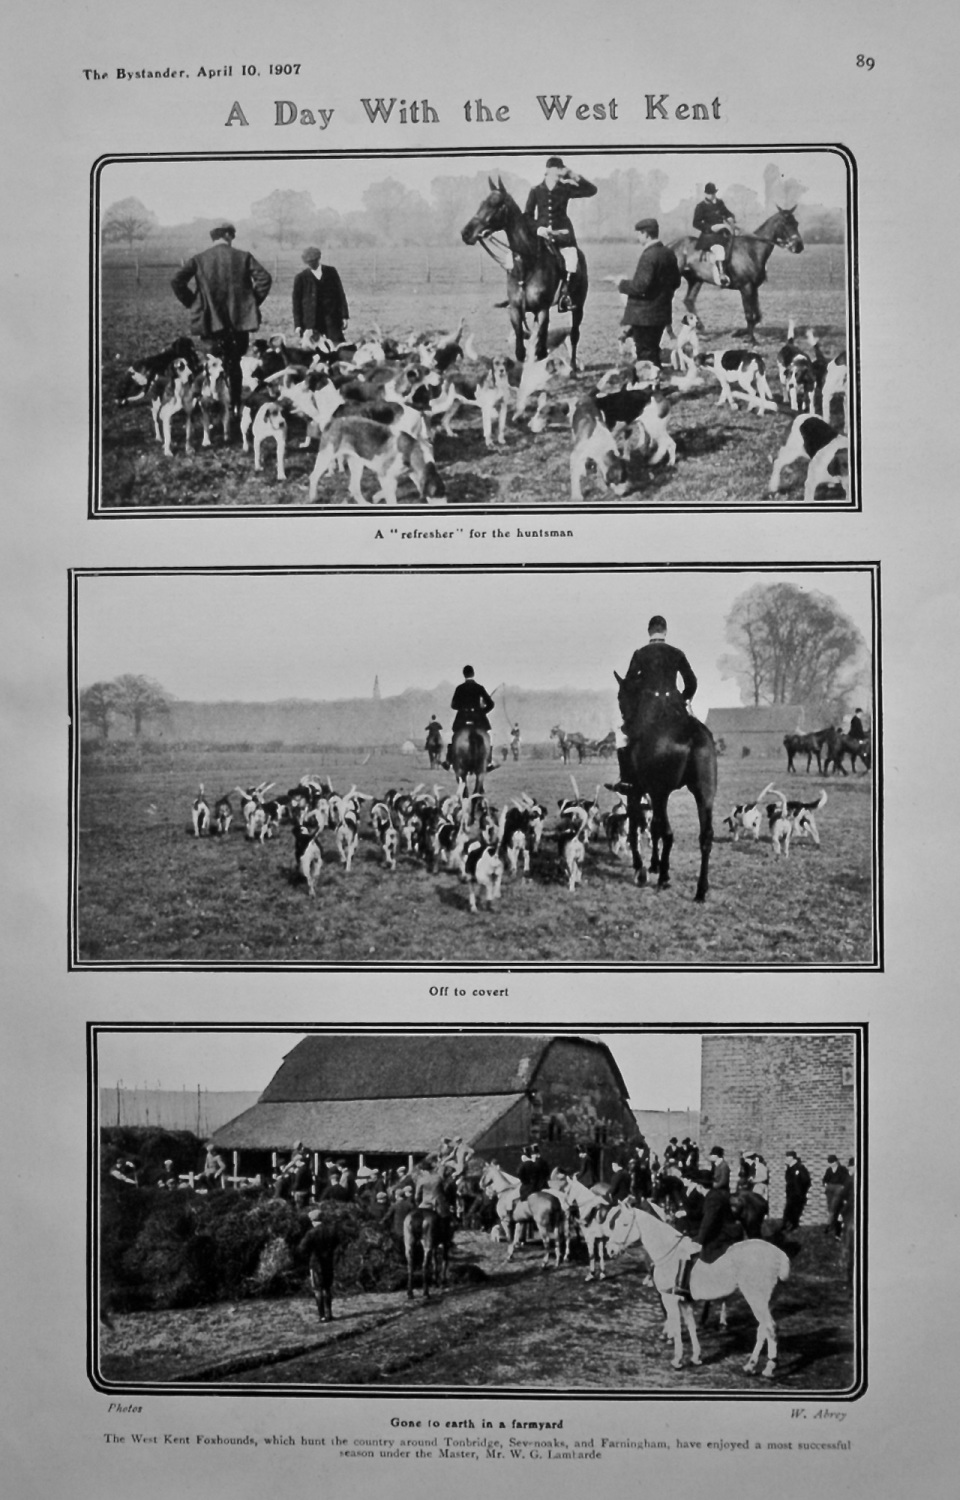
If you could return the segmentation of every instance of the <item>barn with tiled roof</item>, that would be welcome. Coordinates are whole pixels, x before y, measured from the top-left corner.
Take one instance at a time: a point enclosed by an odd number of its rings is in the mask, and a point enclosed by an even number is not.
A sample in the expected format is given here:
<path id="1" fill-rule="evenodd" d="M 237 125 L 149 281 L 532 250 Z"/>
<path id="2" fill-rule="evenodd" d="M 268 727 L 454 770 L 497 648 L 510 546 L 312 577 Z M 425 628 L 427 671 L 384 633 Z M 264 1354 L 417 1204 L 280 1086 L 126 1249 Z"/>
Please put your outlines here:
<path id="1" fill-rule="evenodd" d="M 318 1033 L 306 1037 L 289 1053 L 255 1105 L 215 1132 L 215 1143 L 246 1170 L 256 1170 L 298 1141 L 318 1157 L 330 1153 L 369 1166 L 404 1164 L 436 1149 L 443 1136 L 460 1137 L 480 1155 L 495 1156 L 508 1171 L 516 1169 L 524 1142 L 537 1139 L 556 1165 L 575 1166 L 578 1144 L 588 1144 L 598 1164 L 609 1158 L 610 1146 L 636 1140 L 637 1128 L 621 1073 L 606 1044 L 575 1036 L 499 1033 L 490 1035 L 422 1034 L 343 1035 Z"/>

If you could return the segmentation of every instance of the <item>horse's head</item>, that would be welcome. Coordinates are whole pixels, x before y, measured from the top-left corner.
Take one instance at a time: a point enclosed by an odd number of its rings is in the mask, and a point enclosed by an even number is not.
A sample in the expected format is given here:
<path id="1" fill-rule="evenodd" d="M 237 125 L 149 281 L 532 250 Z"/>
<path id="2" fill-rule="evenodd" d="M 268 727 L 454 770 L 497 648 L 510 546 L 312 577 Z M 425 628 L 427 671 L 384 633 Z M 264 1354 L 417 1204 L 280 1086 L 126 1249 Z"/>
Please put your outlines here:
<path id="1" fill-rule="evenodd" d="M 504 229 L 508 206 L 513 202 L 500 177 L 495 184 L 492 177 L 487 177 L 491 192 L 481 203 L 476 213 L 461 231 L 461 236 L 465 244 L 473 246 L 489 235 Z"/>
<path id="2" fill-rule="evenodd" d="M 777 204 L 778 211 L 773 234 L 774 242 L 780 247 L 794 254 L 802 252 L 804 248 L 803 242 L 795 216 L 796 204 L 791 208 L 784 208 Z"/>

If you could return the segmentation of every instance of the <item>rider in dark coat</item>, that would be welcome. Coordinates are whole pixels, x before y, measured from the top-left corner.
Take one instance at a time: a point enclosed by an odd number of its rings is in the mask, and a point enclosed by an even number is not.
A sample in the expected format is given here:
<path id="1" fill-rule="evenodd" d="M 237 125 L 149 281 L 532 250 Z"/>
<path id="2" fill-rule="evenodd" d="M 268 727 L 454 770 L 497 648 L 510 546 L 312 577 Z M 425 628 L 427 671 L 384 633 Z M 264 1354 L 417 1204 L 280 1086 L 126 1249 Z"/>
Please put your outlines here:
<path id="1" fill-rule="evenodd" d="M 866 731 L 862 720 L 860 716 L 863 711 L 861 708 L 856 708 L 850 722 L 849 734 L 851 738 L 861 740 L 866 737 Z"/>
<path id="2" fill-rule="evenodd" d="M 715 183 L 707 182 L 704 189 L 705 197 L 698 204 L 694 212 L 693 227 L 698 233 L 696 249 L 701 252 L 716 249 L 714 277 L 720 286 L 729 286 L 729 279 L 723 271 L 723 261 L 732 236 L 735 220 L 734 216 L 717 194 Z"/>
<path id="3" fill-rule="evenodd" d="M 569 277 L 576 271 L 578 262 L 575 232 L 566 207 L 570 199 L 592 197 L 598 192 L 597 187 L 565 166 L 561 158 L 553 156 L 546 161 L 544 180 L 529 191 L 525 213 L 535 221 L 538 236 L 549 240 L 561 253 L 563 273 L 558 302 L 559 312 L 568 311 L 570 306 L 567 288 Z"/>
<path id="4" fill-rule="evenodd" d="M 518 1175 L 520 1183 L 520 1199 L 524 1202 L 531 1194 L 545 1191 L 551 1175 L 551 1167 L 540 1155 L 539 1148 L 535 1143 L 528 1147 L 522 1157 Z"/>
<path id="5" fill-rule="evenodd" d="M 426 736 L 425 747 L 427 751 L 442 749 L 443 732 L 441 724 L 434 714 L 425 729 Z"/>
<path id="6" fill-rule="evenodd" d="M 480 729 L 489 731 L 491 727 L 487 716 L 495 706 L 495 702 L 483 686 L 476 681 L 473 667 L 468 665 L 463 668 L 463 682 L 455 689 L 450 705 L 456 712 L 451 734 L 451 738 L 462 728 L 468 725 L 473 725 Z M 447 759 L 444 763 L 444 769 L 450 769 L 449 749 Z M 494 764 L 491 756 L 487 769 L 492 771 Z"/>
<path id="7" fill-rule="evenodd" d="M 697 688 L 697 678 L 682 651 L 666 642 L 666 620 L 656 614 L 648 623 L 649 642 L 634 652 L 618 696 L 619 705 L 624 718 L 623 733 L 630 739 L 634 717 L 642 698 L 648 708 L 656 705 L 660 713 L 682 718 L 688 713 L 688 700 L 694 696 Z M 628 751 L 621 749 L 618 753 L 622 778 L 628 779 Z M 678 676 L 682 686 L 678 690 Z"/>

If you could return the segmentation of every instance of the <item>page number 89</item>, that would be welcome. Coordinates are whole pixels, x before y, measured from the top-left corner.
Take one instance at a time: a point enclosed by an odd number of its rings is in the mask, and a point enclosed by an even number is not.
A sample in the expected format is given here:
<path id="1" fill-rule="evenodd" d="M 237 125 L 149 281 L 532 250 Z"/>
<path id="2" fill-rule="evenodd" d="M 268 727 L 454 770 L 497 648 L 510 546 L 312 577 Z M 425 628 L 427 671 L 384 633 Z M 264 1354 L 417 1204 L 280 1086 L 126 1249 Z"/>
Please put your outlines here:
<path id="1" fill-rule="evenodd" d="M 856 64 L 858 68 L 865 68 L 872 71 L 875 65 L 875 58 L 862 54 L 858 54 L 856 60 Z"/>

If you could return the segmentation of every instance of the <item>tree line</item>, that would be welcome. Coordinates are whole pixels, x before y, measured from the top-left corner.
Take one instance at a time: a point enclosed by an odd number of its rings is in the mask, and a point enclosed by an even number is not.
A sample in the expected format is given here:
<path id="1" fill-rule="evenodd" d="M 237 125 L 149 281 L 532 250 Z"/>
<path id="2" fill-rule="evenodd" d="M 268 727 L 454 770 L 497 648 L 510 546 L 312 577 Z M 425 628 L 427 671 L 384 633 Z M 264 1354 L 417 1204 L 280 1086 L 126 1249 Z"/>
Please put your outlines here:
<path id="1" fill-rule="evenodd" d="M 330 206 L 317 206 L 310 192 L 282 188 L 251 204 L 248 218 L 237 222 L 238 238 L 254 249 L 260 240 L 270 241 L 280 250 L 301 247 L 310 242 L 345 247 L 404 245 L 447 245 L 459 243 L 459 232 L 489 191 L 486 172 L 469 175 L 439 175 L 430 182 L 429 198 L 391 176 L 370 185 L 362 194 L 362 208 L 344 213 Z M 656 216 L 665 240 L 689 233 L 699 192 L 665 211 L 662 204 L 671 180 L 663 170 L 626 167 L 598 180 L 596 197 L 576 202 L 573 214 L 581 241 L 632 240 L 632 226 L 639 217 Z M 736 182 L 724 186 L 721 195 L 743 229 L 752 231 L 780 205 L 798 205 L 801 230 L 807 242 L 842 242 L 846 231 L 843 210 L 801 203 L 807 187 L 797 178 L 784 179 L 773 162 L 765 168 L 763 194 Z M 150 239 L 171 249 L 193 250 L 216 221 L 213 217 L 175 226 L 162 226 L 156 215 L 137 198 L 126 198 L 108 206 L 102 221 L 103 243 L 124 245 L 131 250 Z M 532 183 L 506 169 L 501 175 L 505 186 L 523 207 Z"/>

